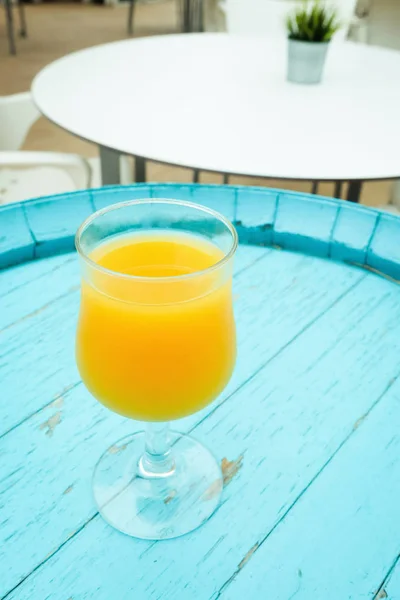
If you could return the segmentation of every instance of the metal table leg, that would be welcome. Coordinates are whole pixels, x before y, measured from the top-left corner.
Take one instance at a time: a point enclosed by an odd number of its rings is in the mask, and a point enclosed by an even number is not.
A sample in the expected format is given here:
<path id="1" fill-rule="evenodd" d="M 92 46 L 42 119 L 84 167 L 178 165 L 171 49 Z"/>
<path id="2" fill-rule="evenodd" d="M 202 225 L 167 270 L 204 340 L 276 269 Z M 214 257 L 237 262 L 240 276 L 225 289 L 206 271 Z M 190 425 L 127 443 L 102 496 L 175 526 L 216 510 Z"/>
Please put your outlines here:
<path id="1" fill-rule="evenodd" d="M 349 186 L 347 196 L 347 200 L 353 202 L 358 203 L 360 199 L 360 196 L 362 188 L 362 181 L 356 180 L 349 182 Z"/>
<path id="2" fill-rule="evenodd" d="M 6 23 L 10 54 L 16 55 L 16 49 L 14 31 L 13 16 L 11 0 L 4 0 L 4 4 L 6 15 Z"/>
<path id="3" fill-rule="evenodd" d="M 334 193 L 334 197 L 340 199 L 342 196 L 342 186 L 343 182 L 341 181 L 336 181 L 335 184 Z"/>
<path id="4" fill-rule="evenodd" d="M 101 167 L 101 177 L 103 185 L 113 185 L 120 184 L 120 165 L 119 163 L 120 155 L 118 152 L 102 146 L 99 147 Z"/>
<path id="5" fill-rule="evenodd" d="M 142 183 L 146 181 L 146 168 L 145 159 L 142 157 L 135 156 L 135 183 Z"/>

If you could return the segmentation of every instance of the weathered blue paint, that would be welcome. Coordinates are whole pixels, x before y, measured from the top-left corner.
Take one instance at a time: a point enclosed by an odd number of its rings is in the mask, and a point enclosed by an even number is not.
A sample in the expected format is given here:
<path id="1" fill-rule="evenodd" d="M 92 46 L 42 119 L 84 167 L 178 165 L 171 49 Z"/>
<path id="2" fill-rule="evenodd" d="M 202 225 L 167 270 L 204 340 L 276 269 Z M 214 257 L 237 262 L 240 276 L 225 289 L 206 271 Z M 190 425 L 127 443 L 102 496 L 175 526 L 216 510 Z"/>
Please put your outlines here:
<path id="1" fill-rule="evenodd" d="M 221 212 L 236 223 L 241 243 L 265 246 L 274 245 L 312 255 L 332 258 L 365 266 L 396 279 L 400 276 L 398 240 L 400 221 L 395 216 L 332 199 L 293 192 L 253 187 L 182 184 L 139 184 L 127 186 L 113 186 L 66 195 L 54 196 L 43 201 L 39 199 L 0 208 L 0 269 L 40 256 L 45 256 L 71 251 L 76 227 L 88 213 L 118 202 L 153 197 L 175 198 L 193 201 L 208 206 Z M 13 221 L 14 227 L 8 226 Z"/>
<path id="2" fill-rule="evenodd" d="M 319 198 L 315 201 L 308 195 L 290 195 L 286 193 L 279 195 L 273 234 L 273 242 L 283 247 L 320 256 L 328 256 L 332 232 L 340 205 Z"/>
<path id="3" fill-rule="evenodd" d="M 8 295 L 4 296 L 1 304 L 5 306 L 1 345 L 5 350 L 0 360 L 0 369 L 2 385 L 10 392 L 13 401 L 3 406 L 0 422 L 0 434 L 13 427 L 29 415 L 34 413 L 44 404 L 51 402 L 54 398 L 79 382 L 79 376 L 75 365 L 74 348 L 75 327 L 79 304 L 79 272 L 76 256 L 58 267 L 47 276 L 52 285 L 44 286 L 41 276 L 36 280 L 29 280 L 26 285 L 21 285 L 11 296 L 11 307 L 7 301 Z M 246 267 L 269 253 L 268 250 L 253 247 L 240 249 L 236 266 L 239 277 L 245 277 Z M 27 271 L 37 265 L 33 263 L 27 267 Z M 23 372 L 25 377 L 18 377 L 18 372 Z M 26 349 L 28 345 L 32 346 L 28 353 Z M 43 269 L 47 265 L 44 260 Z"/>
<path id="4" fill-rule="evenodd" d="M 74 239 L 77 228 L 94 210 L 88 193 L 84 191 L 70 194 L 60 195 L 55 203 L 54 198 L 34 200 L 25 204 L 24 209 L 28 223 L 36 242 L 35 251 L 35 256 L 39 258 L 65 252 L 70 252 L 74 250 Z"/>
<path id="5" fill-rule="evenodd" d="M 391 570 L 382 583 L 376 596 L 376 600 L 381 600 L 385 598 L 392 600 L 400 600 L 400 554 L 399 554 L 392 566 Z"/>
<path id="6" fill-rule="evenodd" d="M 277 209 L 278 191 L 270 190 L 265 190 L 254 188 L 238 187 L 237 191 L 235 224 L 242 243 L 272 245 L 272 235 Z"/>
<path id="7" fill-rule="evenodd" d="M 384 591 L 391 600 L 400 599 L 398 498 L 400 363 L 400 287 L 365 270 L 328 260 L 256 246 L 241 246 L 238 253 L 234 286 L 239 355 L 233 379 L 216 403 L 197 414 L 177 422 L 176 429 L 190 431 L 212 449 L 218 458 L 233 462 L 220 509 L 204 527 L 180 539 L 158 543 L 133 540 L 114 531 L 96 513 L 89 485 L 94 464 L 105 447 L 140 426 L 112 414 L 92 399 L 79 380 L 74 361 L 74 330 L 78 307 L 79 276 L 75 254 L 31 262 L 0 272 L 0 378 L 2 385 L 0 415 L 0 596 L 13 600 L 76 600 L 221 599 L 310 600 L 372 600 Z M 381 266 L 392 270 L 397 250 L 389 250 L 395 234 L 386 241 L 381 230 L 374 246 L 378 211 L 361 211 L 359 229 L 357 223 L 358 208 L 326 200 L 308 215 L 311 222 L 299 221 L 298 238 L 291 210 L 295 211 L 294 194 L 285 195 L 281 220 L 277 216 L 282 198 L 277 191 L 249 189 L 249 214 L 246 218 L 246 188 L 224 196 L 223 211 L 235 210 L 244 235 L 270 235 L 276 224 L 284 244 L 305 244 L 320 223 L 311 252 L 360 263 L 384 256 Z M 147 196 L 173 197 L 173 186 L 148 185 Z M 199 197 L 203 188 L 180 186 L 181 197 L 195 189 Z M 114 197 L 118 190 L 104 190 L 101 201 Z M 257 224 L 257 201 L 265 227 Z M 302 195 L 300 212 L 306 217 L 306 200 Z M 42 234 L 51 238 L 43 220 Z M 89 192 L 91 203 L 99 193 Z M 398 220 L 390 221 L 392 234 Z"/>
<path id="8" fill-rule="evenodd" d="M 375 231 L 373 235 L 368 249 L 367 262 L 368 265 L 391 276 L 396 279 L 400 279 L 400 219 L 393 215 L 381 214 Z"/>
<path id="9" fill-rule="evenodd" d="M 151 190 L 150 197 L 155 198 L 162 198 L 182 200 L 191 201 L 195 201 L 192 197 L 192 191 L 193 187 L 192 185 L 166 184 L 151 185 Z"/>
<path id="10" fill-rule="evenodd" d="M 34 258 L 35 240 L 29 228 L 23 208 L 20 205 L 2 206 L 0 216 L 0 268 L 8 267 L 9 265 L 21 263 Z"/>
<path id="11" fill-rule="evenodd" d="M 68 292 L 72 286 L 78 287 L 79 283 L 79 269 L 75 253 L 61 255 L 44 260 L 37 260 L 28 265 L 18 265 L 12 269 L 0 271 L 0 288 L 2 292 L 0 319 L 0 331 L 35 312 L 50 302 Z"/>
<path id="12" fill-rule="evenodd" d="M 115 203 L 141 199 L 151 197 L 151 186 L 144 184 L 139 184 L 135 186 L 110 186 L 94 190 L 87 191 L 91 194 L 92 201 L 96 211 Z"/>
<path id="13" fill-rule="evenodd" d="M 193 202 L 204 205 L 223 214 L 233 222 L 236 218 L 236 188 L 232 186 L 206 186 L 198 185 L 192 187 L 192 194 L 191 198 Z"/>
<path id="14" fill-rule="evenodd" d="M 385 577 L 399 551 L 400 519 L 396 518 L 400 488 L 398 468 L 400 452 L 399 422 L 400 418 L 400 380 L 393 384 L 389 382 L 383 399 L 379 399 L 353 426 L 343 444 L 338 447 L 310 487 L 292 507 L 287 517 L 282 519 L 271 534 L 260 539 L 247 568 L 240 569 L 233 581 L 227 581 L 219 597 L 223 599 L 276 597 L 308 600 L 313 597 L 332 599 L 353 599 L 374 598 L 380 583 Z M 395 594 L 399 594 L 400 588 L 393 582 Z M 392 600 L 396 596 L 389 593 L 386 597 Z M 254 573 L 262 573 L 262 577 L 254 577 Z"/>
<path id="15" fill-rule="evenodd" d="M 366 262 L 366 254 L 371 240 L 374 234 L 378 219 L 380 215 L 376 212 L 350 203 L 343 203 L 340 207 L 332 234 L 331 251 L 330 255 L 333 259 L 358 263 L 362 265 Z"/>

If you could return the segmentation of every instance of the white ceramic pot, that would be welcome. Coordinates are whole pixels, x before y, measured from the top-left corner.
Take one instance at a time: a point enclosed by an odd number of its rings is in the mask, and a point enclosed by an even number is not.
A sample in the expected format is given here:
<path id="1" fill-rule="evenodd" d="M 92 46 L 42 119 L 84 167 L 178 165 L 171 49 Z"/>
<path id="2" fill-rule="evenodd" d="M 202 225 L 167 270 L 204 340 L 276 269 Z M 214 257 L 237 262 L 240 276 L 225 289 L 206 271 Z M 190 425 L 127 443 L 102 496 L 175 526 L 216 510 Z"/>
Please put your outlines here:
<path id="1" fill-rule="evenodd" d="M 288 39 L 288 61 L 287 80 L 294 83 L 303 84 L 316 84 L 320 82 L 322 78 L 329 42 L 308 42 Z"/>

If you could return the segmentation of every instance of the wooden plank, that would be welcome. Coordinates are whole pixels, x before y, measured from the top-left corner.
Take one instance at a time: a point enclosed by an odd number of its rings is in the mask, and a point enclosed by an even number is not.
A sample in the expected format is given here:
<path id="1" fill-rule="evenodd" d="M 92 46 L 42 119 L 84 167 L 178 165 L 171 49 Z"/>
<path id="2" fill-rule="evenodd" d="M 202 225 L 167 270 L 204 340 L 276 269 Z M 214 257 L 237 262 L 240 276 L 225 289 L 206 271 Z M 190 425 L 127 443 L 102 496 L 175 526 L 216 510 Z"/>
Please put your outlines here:
<path id="1" fill-rule="evenodd" d="M 89 464 L 116 434 L 124 435 L 130 425 L 121 421 L 121 428 L 116 424 L 119 417 L 108 414 L 103 422 L 99 411 L 88 419 L 86 403 L 91 402 L 75 390 L 66 398 L 63 408 L 56 406 L 44 415 L 39 415 L 6 438 L 8 443 L 20 452 L 20 462 L 8 466 L 16 472 L 27 452 L 18 445 L 24 440 L 35 448 L 25 474 L 33 480 L 40 468 L 42 494 L 50 507 L 33 520 L 30 506 L 15 528 L 15 533 L 24 530 L 23 521 L 29 518 L 38 529 L 29 533 L 47 532 L 39 547 L 24 540 L 25 551 L 17 554 L 26 561 L 28 555 L 45 556 L 45 547 L 60 526 L 69 533 L 70 540 L 61 550 L 12 594 L 11 598 L 89 597 L 100 573 L 101 581 L 95 597 L 102 600 L 117 594 L 119 599 L 130 598 L 133 592 L 139 598 L 211 597 L 235 571 L 237 566 L 260 538 L 260 531 L 269 531 L 348 435 L 362 425 L 360 418 L 384 392 L 398 367 L 395 351 L 377 374 L 371 368 L 386 348 L 398 345 L 399 327 L 391 327 L 391 323 L 399 323 L 400 301 L 398 289 L 381 279 L 370 277 L 356 287 L 273 361 L 256 377 L 196 428 L 196 437 L 206 441 L 218 456 L 234 460 L 244 455 L 242 468 L 226 489 L 223 505 L 209 523 L 199 530 L 177 541 L 156 544 L 132 540 L 113 531 L 99 518 L 91 519 L 90 472 Z M 36 441 L 43 418 L 62 409 L 63 415 L 50 437 L 42 433 L 48 448 Z M 32 488 L 21 473 L 20 480 L 7 494 L 7 506 L 14 507 L 13 498 L 21 497 L 18 487 Z M 66 472 L 59 470 L 59 456 L 68 457 Z M 70 501 L 59 500 L 62 489 L 68 490 L 73 485 L 67 495 Z M 362 339 L 362 357 L 356 350 Z M 74 523 L 70 516 L 84 516 Z M 44 454 L 48 464 L 43 468 Z M 89 514 L 87 525 L 82 520 Z M 32 501 L 38 503 L 36 492 Z M 136 566 L 133 580 L 132 565 Z"/>
<path id="2" fill-rule="evenodd" d="M 18 288 L 23 286 L 46 274 L 70 259 L 70 254 L 59 256 L 42 260 L 37 260 L 32 262 L 24 263 L 0 271 L 0 293 L 2 297 Z"/>
<path id="3" fill-rule="evenodd" d="M 192 194 L 193 185 L 169 184 L 158 184 L 156 185 L 151 185 L 151 198 L 162 198 L 182 200 L 193 201 Z"/>
<path id="4" fill-rule="evenodd" d="M 278 191 L 274 190 L 265 190 L 254 188 L 239 188 L 237 190 L 237 204 L 235 221 L 235 225 L 242 243 L 272 245 L 272 240 L 273 228 L 276 216 Z"/>
<path id="5" fill-rule="evenodd" d="M 320 256 L 328 256 L 332 234 L 340 204 L 322 198 L 312 197 L 308 195 L 286 194 L 279 195 L 273 234 L 273 243 L 294 250 Z"/>
<path id="6" fill-rule="evenodd" d="M 237 187 L 237 201 L 236 220 L 246 227 L 256 227 L 268 225 L 271 230 L 275 220 L 275 215 L 277 206 L 278 190 L 271 190 L 259 188 Z"/>
<path id="7" fill-rule="evenodd" d="M 23 286 L 17 289 L 13 298 L 15 304 L 8 308 L 5 299 L 5 317 L 14 318 L 0 333 L 0 375 L 3 387 L 9 400 L 2 407 L 0 423 L 0 435 L 7 431 L 78 383 L 80 379 L 75 363 L 75 329 L 79 306 L 79 276 L 76 261 L 64 263 L 53 275 L 54 279 L 53 284 L 44 286 L 39 293 L 35 284 L 33 284 L 36 295 L 33 301 Z M 253 247 L 243 247 L 238 249 L 235 267 L 238 274 L 242 273 L 251 265 L 268 254 L 269 250 Z M 26 266 L 27 271 L 35 267 L 33 262 Z M 19 373 L 24 373 L 24 377 L 20 377 Z"/>
<path id="8" fill-rule="evenodd" d="M 378 218 L 379 213 L 375 211 L 352 204 L 343 202 L 340 206 L 340 208 L 332 235 L 330 256 L 337 260 L 356 262 L 360 264 L 364 264 L 366 260 L 367 252 L 370 242 L 374 233 Z"/>
<path id="9" fill-rule="evenodd" d="M 135 579 L 135 592 L 140 597 L 182 597 L 211 598 L 232 575 L 259 541 L 261 532 L 268 532 L 353 429 L 360 426 L 360 420 L 387 388 L 398 369 L 395 351 L 384 368 L 385 373 L 371 372 L 387 347 L 398 348 L 399 328 L 383 337 L 394 316 L 400 317 L 400 299 L 397 292 L 375 307 L 366 318 L 358 320 L 355 309 L 349 333 L 337 332 L 339 342 L 331 348 L 333 330 L 344 316 L 346 302 L 336 306 L 336 319 L 323 318 L 293 343 L 257 377 L 195 429 L 195 435 L 206 442 L 220 458 L 237 461 L 243 456 L 241 470 L 226 489 L 223 505 L 207 526 L 180 541 L 179 545 L 156 544 L 138 557 L 134 553 L 131 560 L 139 562 L 139 575 Z M 83 535 L 110 543 L 117 559 L 119 540 L 105 533 L 93 523 Z M 105 584 L 104 599 L 110 593 L 115 563 L 109 569 Z M 122 595 L 128 597 L 129 585 L 120 585 Z M 80 593 L 86 588 L 81 582 L 73 591 Z M 127 574 L 117 567 L 118 576 L 123 581 Z M 69 557 L 80 550 L 80 540 Z M 363 349 L 362 356 L 356 351 L 360 342 Z M 196 577 L 187 578 L 187 573 L 195 573 Z"/>
<path id="10" fill-rule="evenodd" d="M 76 286 L 79 282 L 79 269 L 75 253 L 50 258 L 46 260 L 39 260 L 17 266 L 12 269 L 1 272 L 0 277 L 1 308 L 0 315 L 0 331 L 16 322 L 41 309 L 50 302 L 66 293 L 72 286 Z"/>
<path id="11" fill-rule="evenodd" d="M 27 318 L 31 314 L 64 295 L 72 288 L 79 284 L 79 267 L 76 253 L 70 253 L 65 255 L 34 261 L 0 272 L 0 293 L 2 297 L 0 316 L 0 331 L 21 319 Z M 242 271 L 259 258 L 266 255 L 267 250 L 263 248 L 254 246 L 248 247 L 239 246 L 235 258 L 235 273 Z"/>
<path id="12" fill-rule="evenodd" d="M 91 191 L 82 191 L 27 202 L 24 208 L 27 220 L 36 241 L 35 256 L 40 257 L 74 251 L 74 237 L 79 226 L 93 211 L 93 205 L 91 201 Z"/>
<path id="13" fill-rule="evenodd" d="M 237 222 L 238 231 L 242 242 L 269 245 L 273 244 L 315 255 L 330 256 L 334 258 L 368 265 L 398 280 L 398 268 L 397 235 L 400 226 L 397 217 L 369 209 L 352 206 L 336 200 L 292 192 L 240 186 L 208 186 L 185 184 L 136 184 L 129 186 L 114 186 L 25 202 L 23 206 L 19 205 L 0 207 L 3 253 L 0 246 L 0 268 L 32 258 L 35 250 L 37 256 L 59 253 L 73 248 L 73 237 L 78 224 L 94 209 L 100 209 L 116 202 L 153 197 L 162 197 L 193 200 L 212 207 Z M 38 245 L 33 239 L 36 234 Z"/>
<path id="14" fill-rule="evenodd" d="M 14 264 L 24 261 L 32 259 L 34 255 L 35 241 L 33 236 L 29 228 L 22 205 L 17 205 L 1 206 L 0 235 L 0 270 Z"/>
<path id="15" fill-rule="evenodd" d="M 207 206 L 222 213 L 233 221 L 235 214 L 236 188 L 232 186 L 174 184 L 167 183 L 165 184 L 137 184 L 130 186 L 110 186 L 97 190 L 93 190 L 93 200 L 96 210 L 117 202 L 148 198 L 166 198 L 191 201 L 197 203 Z"/>
<path id="16" fill-rule="evenodd" d="M 235 256 L 234 263 L 234 279 L 242 272 L 259 260 L 267 256 L 270 251 L 262 247 L 252 246 L 243 246 L 239 245 Z"/>
<path id="17" fill-rule="evenodd" d="M 82 520 L 76 521 L 76 514 L 87 515 L 93 502 L 88 490 L 89 475 L 96 455 L 111 441 L 119 437 L 114 430 L 112 436 L 107 435 L 118 421 L 118 417 L 108 414 L 104 426 L 98 423 L 99 412 L 88 420 L 86 413 L 82 415 L 81 407 L 91 401 L 85 399 L 85 394 L 78 388 L 66 396 L 62 415 L 57 416 L 61 407 L 51 407 L 46 415 L 38 414 L 4 439 L 20 453 L 19 463 L 11 464 L 6 460 L 7 473 L 19 472 L 21 480 L 19 485 L 30 489 L 25 476 L 17 470 L 27 453 L 25 448 L 21 447 L 21 440 L 33 440 L 33 447 L 38 448 L 31 464 L 26 469 L 26 476 L 35 478 L 39 467 L 43 498 L 47 499 L 49 510 L 43 510 L 34 522 L 41 531 L 46 531 L 46 538 L 40 546 L 27 543 L 26 536 L 23 541 L 26 549 L 23 554 L 24 560 L 18 562 L 18 568 L 22 570 L 20 577 L 29 572 L 29 566 L 36 566 L 62 539 L 66 528 L 70 534 L 82 525 Z M 213 417 L 203 421 L 196 434 L 206 439 L 208 444 L 222 457 L 226 450 L 228 458 L 237 458 L 233 453 L 236 447 L 240 449 L 236 434 L 229 431 L 233 424 L 243 417 L 236 412 L 237 407 L 244 407 L 248 404 L 250 413 L 246 420 L 246 435 L 244 439 L 248 439 L 248 428 L 253 426 L 254 414 L 254 407 L 258 407 L 264 396 L 264 381 L 276 384 L 272 376 L 276 371 L 278 379 L 286 380 L 309 370 L 310 362 L 326 351 L 326 335 L 332 343 L 340 338 L 351 325 L 357 333 L 358 320 L 374 306 L 379 305 L 386 314 L 388 308 L 383 301 L 393 288 L 388 282 L 369 276 L 374 282 L 372 286 L 360 284 L 360 291 L 356 294 L 357 286 L 338 302 L 334 320 L 327 316 L 324 320 L 323 335 L 316 334 L 315 327 L 319 332 L 317 322 L 313 327 L 313 335 L 303 343 L 307 349 L 310 344 L 310 339 L 314 339 L 313 353 L 302 351 L 303 360 L 292 360 L 286 356 L 279 364 L 272 363 L 269 371 L 254 388 L 243 388 L 241 392 L 216 410 L 212 407 Z M 297 293 L 295 284 L 292 293 L 295 297 L 293 305 L 288 301 L 288 307 L 282 307 L 282 294 L 275 301 L 280 301 L 280 311 L 268 311 L 273 305 L 266 305 L 266 301 L 259 289 L 251 292 L 254 301 L 247 300 L 247 309 L 240 312 L 243 317 L 243 324 L 238 327 L 242 349 L 246 343 L 249 350 L 242 353 L 239 361 L 236 388 L 257 368 L 259 357 L 269 360 L 277 350 L 277 339 L 282 346 L 287 338 L 286 329 L 299 332 L 299 314 L 291 315 L 292 311 L 297 304 L 302 304 L 302 309 L 310 321 L 311 306 Z M 309 281 L 306 287 L 309 300 L 320 305 L 323 301 L 316 292 L 315 286 L 320 279 L 316 264 L 322 262 L 288 254 L 291 260 L 298 259 L 295 270 L 304 269 L 301 265 L 301 260 L 311 262 L 309 273 L 310 278 L 315 278 L 317 282 Z M 56 500 L 60 494 L 60 488 L 67 489 L 74 483 L 74 492 L 68 495 L 75 508 L 70 507 L 69 511 L 54 514 L 58 507 Z M 53 435 L 47 438 L 52 451 L 43 448 L 36 438 L 41 425 L 49 422 L 56 425 Z M 23 520 L 29 517 L 32 522 L 33 509 L 29 508 L 26 516 L 19 516 L 18 524 L 13 521 L 15 532 L 25 530 Z M 198 420 L 204 419 L 205 413 L 181 421 L 180 428 L 192 428 Z M 82 439 L 89 429 L 93 438 L 88 443 L 95 445 L 90 450 L 84 446 Z M 13 507 L 14 503 L 9 496 L 19 493 L 17 483 L 7 494 L 7 506 Z M 61 455 L 68 458 L 72 471 L 68 467 L 60 472 L 59 463 Z M 274 252 L 280 271 L 285 272 L 282 268 L 282 259 L 286 253 Z M 119 436 L 124 435 L 129 427 L 129 423 L 121 421 Z M 268 260 L 257 263 L 258 267 L 267 267 L 270 274 L 273 270 L 272 266 Z M 54 461 L 47 460 L 46 468 L 43 470 L 43 452 L 48 456 L 54 456 Z M 264 439 L 263 420 L 259 424 L 257 435 Z M 254 315 L 257 311 L 259 316 L 257 323 L 250 328 L 250 318 L 254 323 Z M 369 385 L 369 395 L 376 393 L 376 386 Z M 246 280 L 250 283 L 255 281 L 254 273 Z M 265 305 L 266 310 L 255 310 L 257 303 L 259 307 Z M 280 394 L 277 394 L 276 403 L 281 404 Z M 83 453 L 88 455 L 88 460 L 80 458 Z M 286 488 L 293 480 L 286 478 Z M 343 347 L 338 352 L 339 357 L 343 356 Z M 138 547 L 138 543 L 130 541 L 131 546 Z M 255 346 L 255 352 L 250 352 L 251 346 Z M 225 422 L 228 428 L 221 431 Z M 345 298 L 353 298 L 346 304 Z M 96 527 L 104 527 L 101 521 Z M 43 592 L 39 587 L 38 597 Z M 279 325 L 272 325 L 275 319 Z M 271 336 L 266 336 L 264 332 L 268 332 Z M 349 343 L 354 345 L 354 338 Z M 243 281 L 242 290 L 246 288 Z M 268 279 L 267 272 L 263 277 Z M 349 369 L 353 366 L 350 360 Z M 309 472 L 305 469 L 306 478 Z M 226 564 L 228 569 L 233 565 Z M 272 424 L 276 429 L 276 421 Z M 57 469 L 57 477 L 53 475 Z M 70 481 L 72 472 L 74 479 Z M 32 531 L 31 525 L 27 533 Z M 250 268 L 245 274 L 250 274 Z M 7 535 L 13 535 L 11 530 Z M 17 575 L 14 570 L 13 578 Z M 241 296 L 245 297 L 245 290 Z"/>
<path id="18" fill-rule="evenodd" d="M 80 380 L 74 359 L 75 329 L 79 303 L 79 292 L 77 286 L 73 286 L 70 290 L 60 297 L 44 306 L 42 310 L 37 310 L 0 333 L 0 376 L 2 383 L 2 396 L 0 427 L 0 436 L 61 394 L 70 387 L 77 384 Z"/>
<path id="19" fill-rule="evenodd" d="M 241 317 L 239 325 L 246 336 L 242 352 L 247 352 L 258 365 L 284 345 L 310 321 L 323 311 L 353 284 L 366 275 L 357 269 L 344 269 L 340 265 L 289 253 L 265 251 L 266 269 L 259 269 L 257 264 L 240 273 L 238 284 L 245 294 L 235 292 L 238 313 Z M 4 404 L 0 426 L 0 435 L 53 399 L 67 388 L 76 384 L 79 380 L 74 357 L 74 340 L 79 298 L 77 287 L 73 284 L 65 294 L 47 303 L 43 309 L 30 314 L 1 333 L 0 375 L 12 401 Z M 261 320 L 261 326 L 270 327 L 272 336 L 264 346 L 253 348 L 251 336 L 259 334 L 260 323 L 255 312 L 259 309 L 261 301 L 265 308 Z M 246 372 L 242 373 L 237 368 L 226 393 L 233 390 L 238 381 L 249 375 L 253 363 L 249 362 Z M 24 378 L 17 377 L 22 371 Z M 309 278 L 310 269 L 314 274 Z"/>
<path id="20" fill-rule="evenodd" d="M 387 576 L 383 582 L 379 587 L 379 590 L 375 596 L 374 600 L 382 600 L 386 598 L 389 600 L 400 600 L 400 554 L 394 563 L 391 568 Z M 396 521 L 398 521 L 398 517 L 396 514 Z"/>
<path id="21" fill-rule="evenodd" d="M 151 187 L 146 184 L 137 184 L 130 186 L 106 186 L 92 191 L 92 200 L 96 211 L 102 209 L 112 204 L 133 200 L 137 200 L 151 197 Z"/>
<path id="22" fill-rule="evenodd" d="M 326 600 L 376 598 L 377 587 L 399 553 L 400 523 L 398 516 L 398 500 L 400 496 L 400 479 L 398 475 L 400 448 L 399 422 L 400 418 L 400 380 L 397 381 L 384 398 L 359 425 L 349 441 L 340 449 L 306 493 L 265 541 L 260 536 L 257 548 L 244 568 L 239 568 L 236 577 L 225 585 L 222 593 L 215 596 L 223 599 L 244 598 L 267 598 L 272 596 L 275 600 L 322 598 Z M 395 599 L 388 589 L 386 596 L 382 593 L 377 597 Z M 392 579 L 394 587 L 399 592 L 398 581 Z"/>
<path id="23" fill-rule="evenodd" d="M 386 214 L 381 214 L 375 231 L 370 244 L 366 261 L 369 266 L 385 273 L 389 275 L 395 279 L 400 280 L 400 246 L 399 242 L 400 236 L 400 220 L 397 216 Z"/>
<path id="24" fill-rule="evenodd" d="M 208 185 L 192 185 L 192 195 L 191 200 L 196 203 L 206 206 L 222 214 L 230 220 L 235 221 L 236 199 L 236 189 L 230 186 Z"/>

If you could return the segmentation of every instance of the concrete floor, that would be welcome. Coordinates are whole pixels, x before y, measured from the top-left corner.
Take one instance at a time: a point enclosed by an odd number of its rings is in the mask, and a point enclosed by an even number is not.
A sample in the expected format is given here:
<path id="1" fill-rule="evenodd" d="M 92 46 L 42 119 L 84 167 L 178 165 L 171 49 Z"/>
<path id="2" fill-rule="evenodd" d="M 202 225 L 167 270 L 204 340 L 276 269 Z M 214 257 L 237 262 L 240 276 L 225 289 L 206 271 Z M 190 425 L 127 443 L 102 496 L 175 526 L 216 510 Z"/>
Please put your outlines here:
<path id="1" fill-rule="evenodd" d="M 66 54 L 83 48 L 126 38 L 127 5 L 114 7 L 84 4 L 60 4 L 26 5 L 29 34 L 28 39 L 17 39 L 18 53 L 16 57 L 9 56 L 8 52 L 3 11 L 0 11 L 0 96 L 28 90 L 33 78 L 45 65 Z M 41 118 L 31 129 L 23 149 L 76 152 L 89 157 L 97 155 L 96 147 L 65 132 Z M 369 18 L 370 43 L 400 48 L 400 0 L 374 0 Z M 178 29 L 178 15 L 175 0 L 163 0 L 153 3 L 137 5 L 135 36 L 175 33 Z M 192 170 L 148 163 L 148 180 L 153 181 L 192 181 Z M 361 202 L 371 205 L 380 206 L 388 203 L 392 187 L 392 182 L 365 183 Z M 265 185 L 309 192 L 311 186 L 306 182 L 293 182 L 237 177 L 230 177 L 230 183 Z M 219 183 L 223 180 L 218 174 L 202 173 L 200 181 Z M 326 195 L 333 195 L 333 184 L 321 184 L 319 192 Z"/>
<path id="2" fill-rule="evenodd" d="M 369 43 L 400 50 L 400 0 L 372 0 L 369 21 Z"/>

